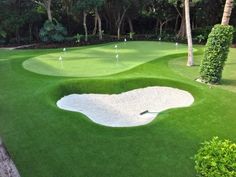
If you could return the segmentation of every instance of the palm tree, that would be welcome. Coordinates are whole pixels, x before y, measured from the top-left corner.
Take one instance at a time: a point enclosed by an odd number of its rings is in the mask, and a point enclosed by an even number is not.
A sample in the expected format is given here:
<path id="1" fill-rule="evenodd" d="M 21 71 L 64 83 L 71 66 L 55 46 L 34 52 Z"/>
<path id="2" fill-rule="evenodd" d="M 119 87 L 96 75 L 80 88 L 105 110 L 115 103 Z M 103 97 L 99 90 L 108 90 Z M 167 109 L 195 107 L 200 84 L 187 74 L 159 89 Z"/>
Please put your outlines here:
<path id="1" fill-rule="evenodd" d="M 188 55 L 187 66 L 193 66 L 194 62 L 193 55 L 193 50 L 192 37 L 191 30 L 190 15 L 190 7 L 189 0 L 185 0 L 185 13 L 186 25 L 186 29 L 188 44 Z"/>
<path id="2" fill-rule="evenodd" d="M 230 18 L 233 7 L 234 0 L 226 0 L 224 11 L 221 24 L 224 25 L 228 25 L 229 23 Z"/>

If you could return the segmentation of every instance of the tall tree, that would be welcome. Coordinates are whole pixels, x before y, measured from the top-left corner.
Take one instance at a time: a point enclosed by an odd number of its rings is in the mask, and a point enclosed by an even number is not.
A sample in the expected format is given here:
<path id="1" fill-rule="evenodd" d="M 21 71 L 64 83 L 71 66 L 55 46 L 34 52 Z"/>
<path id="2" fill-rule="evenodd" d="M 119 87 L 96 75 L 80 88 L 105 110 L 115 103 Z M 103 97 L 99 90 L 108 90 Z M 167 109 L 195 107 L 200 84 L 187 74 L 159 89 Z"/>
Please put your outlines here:
<path id="1" fill-rule="evenodd" d="M 87 43 L 88 39 L 88 35 L 87 18 L 88 14 L 90 14 L 93 10 L 95 14 L 95 16 L 96 20 L 97 18 L 99 33 L 99 38 L 101 41 L 102 37 L 102 24 L 100 14 L 98 9 L 103 5 L 104 1 L 105 0 L 79 0 L 76 2 L 75 9 L 78 11 L 82 11 L 83 13 L 83 23 L 85 34 L 85 40 Z"/>
<path id="2" fill-rule="evenodd" d="M 224 11 L 221 24 L 224 25 L 228 25 L 230 20 L 231 13 L 233 8 L 234 0 L 226 0 Z"/>
<path id="3" fill-rule="evenodd" d="M 178 12 L 177 18 L 180 17 L 181 17 L 181 22 L 178 33 L 177 34 L 178 39 L 179 37 L 182 38 L 186 37 L 186 22 L 185 15 L 184 0 L 166 0 L 175 7 L 177 14 Z M 182 13 L 181 11 L 182 8 Z"/>
<path id="4" fill-rule="evenodd" d="M 98 25 L 99 39 L 102 40 L 102 34 L 103 36 L 102 28 L 102 24 L 101 17 L 99 11 L 99 10 L 103 5 L 105 0 L 90 0 L 91 2 L 91 6 L 94 10 L 95 14 L 95 19 L 97 19 Z"/>
<path id="5" fill-rule="evenodd" d="M 128 10 L 127 11 L 126 16 L 126 20 L 128 24 L 129 28 L 129 32 L 132 33 L 134 33 L 134 29 L 133 20 L 137 19 L 145 8 L 149 5 L 151 1 L 155 1 L 153 0 L 130 0 L 130 4 L 131 4 Z"/>
<path id="6" fill-rule="evenodd" d="M 25 35 L 29 34 L 29 41 L 31 41 L 32 37 L 32 28 L 34 23 L 39 21 L 40 20 L 40 16 L 37 11 L 36 9 L 36 5 L 30 1 L 26 0 L 1 0 L 0 3 L 0 29 L 5 32 L 4 35 L 7 39 L 10 39 L 17 42 L 18 43 L 20 43 L 23 34 L 25 38 L 26 37 Z M 24 33 L 23 33 L 19 30 L 24 27 Z M 29 33 L 26 32 L 27 26 L 29 29 Z M 27 42 L 26 39 L 25 42 Z"/>
<path id="7" fill-rule="evenodd" d="M 85 42 L 89 41 L 88 40 L 88 35 L 87 22 L 87 14 L 88 14 L 86 10 L 83 10 L 83 24 L 85 32 Z"/>
<path id="8" fill-rule="evenodd" d="M 121 27 L 123 23 L 128 10 L 131 5 L 131 0 L 107 0 L 105 4 L 105 8 L 107 17 L 111 23 L 110 26 L 115 27 L 112 29 L 116 29 L 113 31 L 116 31 L 117 35 L 117 38 L 120 39 Z"/>
<path id="9" fill-rule="evenodd" d="M 165 25 L 169 22 L 175 19 L 176 17 L 176 13 L 172 13 L 175 12 L 172 4 L 165 0 L 152 0 L 149 5 L 148 7 L 147 5 L 148 11 L 147 15 L 152 17 L 156 19 L 156 34 L 158 30 L 159 27 L 159 37 L 162 37 L 162 33 L 164 26 Z"/>
<path id="10" fill-rule="evenodd" d="M 118 2 L 118 4 L 116 4 L 116 8 L 117 10 L 115 23 L 117 28 L 117 37 L 119 41 L 120 37 L 120 32 L 121 26 L 125 17 L 127 11 L 130 5 L 131 5 L 129 1 L 122 1 L 124 2 L 119 5 L 117 5 L 121 2 Z"/>
<path id="11" fill-rule="evenodd" d="M 194 64 L 193 53 L 193 49 L 192 38 L 191 29 L 190 14 L 190 7 L 189 0 L 185 0 L 185 12 L 186 26 L 186 30 L 188 45 L 188 55 L 187 66 L 192 66 Z"/>
<path id="12" fill-rule="evenodd" d="M 98 12 L 98 8 L 96 6 L 95 9 L 95 15 L 97 19 L 98 23 L 99 39 L 102 40 L 103 37 L 102 34 L 103 36 L 102 32 L 103 34 L 102 29 L 102 23 L 100 15 Z"/>
<path id="13" fill-rule="evenodd" d="M 52 0 L 32 0 L 32 1 L 41 6 L 46 10 L 49 22 L 50 21 L 52 21 L 52 17 L 51 6 Z"/>
<path id="14" fill-rule="evenodd" d="M 184 8 L 180 30 L 180 33 L 179 31 L 178 36 L 182 36 L 183 38 L 183 34 L 181 34 L 182 29 L 181 28 L 185 27 L 186 37 L 187 35 L 188 49 L 188 53 L 187 66 L 193 66 L 194 64 L 193 52 L 192 35 L 191 28 L 190 11 L 190 1 L 192 4 L 197 2 L 201 0 L 184 0 L 184 5 L 183 3 Z M 169 0 L 173 3 L 175 0 Z M 183 23 L 183 19 L 185 20 Z M 176 1 L 179 2 L 181 1 L 177 1 Z"/>
<path id="15" fill-rule="evenodd" d="M 169 3 L 173 4 L 178 14 L 178 18 L 180 15 L 181 19 L 181 24 L 178 32 L 177 37 L 184 38 L 187 36 L 187 33 L 186 28 L 187 30 L 186 24 L 187 26 L 186 21 L 187 21 L 186 16 L 186 10 L 185 6 L 186 2 L 185 0 L 168 0 Z M 193 6 L 198 2 L 202 1 L 204 0 L 189 0 L 189 7 L 192 6 Z M 179 9 L 180 8 L 181 8 L 182 6 L 182 14 Z"/>
<path id="16" fill-rule="evenodd" d="M 90 5 L 87 0 L 78 0 L 75 5 L 74 7 L 74 11 L 77 11 L 82 12 L 83 16 L 83 24 L 85 36 L 85 40 L 87 43 L 88 39 L 88 35 L 87 20 L 87 16 L 89 12 L 90 8 Z"/>

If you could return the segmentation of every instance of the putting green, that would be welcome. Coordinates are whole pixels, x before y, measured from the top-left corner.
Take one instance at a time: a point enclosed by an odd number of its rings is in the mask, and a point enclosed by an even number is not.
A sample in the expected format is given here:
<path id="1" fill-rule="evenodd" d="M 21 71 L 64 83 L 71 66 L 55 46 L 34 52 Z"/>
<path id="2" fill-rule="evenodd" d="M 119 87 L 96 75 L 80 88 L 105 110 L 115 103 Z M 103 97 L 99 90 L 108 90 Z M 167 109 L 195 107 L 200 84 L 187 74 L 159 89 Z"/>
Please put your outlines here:
<path id="1" fill-rule="evenodd" d="M 84 47 L 80 48 L 74 48 L 68 49 L 64 53 L 62 49 L 56 53 L 51 53 L 26 60 L 23 64 L 23 67 L 28 70 L 39 74 L 55 76 L 80 77 L 87 77 L 109 75 L 121 72 L 135 67 L 139 65 L 163 56 L 173 54 L 186 52 L 186 45 L 180 45 L 176 46 L 174 43 L 139 41 L 141 42 L 128 42 L 112 43 L 105 45 Z M 119 56 L 117 60 L 116 56 L 118 52 Z M 116 52 L 115 45 L 117 45 L 117 53 Z M 59 59 L 61 56 L 61 60 Z"/>

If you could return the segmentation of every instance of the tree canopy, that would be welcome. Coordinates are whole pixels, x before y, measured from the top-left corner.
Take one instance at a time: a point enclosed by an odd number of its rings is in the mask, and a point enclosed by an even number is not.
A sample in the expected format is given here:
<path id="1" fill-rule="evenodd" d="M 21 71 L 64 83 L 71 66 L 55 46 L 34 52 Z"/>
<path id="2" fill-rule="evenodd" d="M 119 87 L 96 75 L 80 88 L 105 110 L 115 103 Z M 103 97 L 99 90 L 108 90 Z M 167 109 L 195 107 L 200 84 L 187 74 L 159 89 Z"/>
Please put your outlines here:
<path id="1" fill-rule="evenodd" d="M 55 19 L 69 31 L 66 38 L 71 39 L 76 35 L 85 35 L 85 27 L 88 39 L 93 35 L 101 40 L 103 35 L 114 35 L 120 38 L 124 35 L 126 36 L 130 33 L 138 35 L 152 35 L 156 38 L 160 38 L 169 40 L 186 40 L 186 31 L 184 15 L 184 0 L 57 0 L 0 0 L 0 44 L 21 43 L 29 43 L 33 41 L 40 41 L 39 32 L 45 21 Z M 205 41 L 209 33 L 212 26 L 221 21 L 225 1 L 219 0 L 192 0 L 190 3 L 190 12 L 191 26 L 193 33 L 193 37 L 194 41 Z M 230 24 L 236 26 L 236 12 L 232 11 Z"/>

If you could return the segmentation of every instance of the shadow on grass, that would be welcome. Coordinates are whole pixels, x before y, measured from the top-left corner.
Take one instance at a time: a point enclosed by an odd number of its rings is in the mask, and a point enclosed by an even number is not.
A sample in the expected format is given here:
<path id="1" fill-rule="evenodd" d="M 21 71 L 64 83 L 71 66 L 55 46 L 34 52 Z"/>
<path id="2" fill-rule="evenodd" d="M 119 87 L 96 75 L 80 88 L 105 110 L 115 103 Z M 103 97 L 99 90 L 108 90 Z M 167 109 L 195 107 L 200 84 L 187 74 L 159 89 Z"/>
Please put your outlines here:
<path id="1" fill-rule="evenodd" d="M 230 79 L 223 79 L 221 83 L 221 85 L 231 86 L 235 86 L 236 88 L 236 80 Z"/>
<path id="2" fill-rule="evenodd" d="M 200 64 L 195 64 L 191 67 L 200 67 Z"/>

